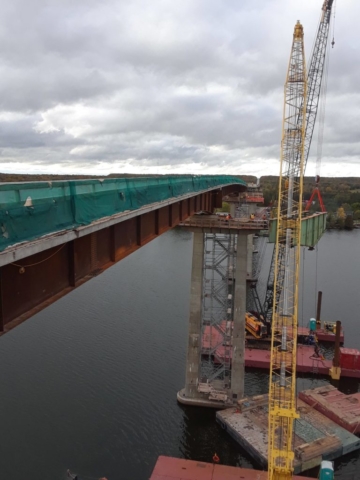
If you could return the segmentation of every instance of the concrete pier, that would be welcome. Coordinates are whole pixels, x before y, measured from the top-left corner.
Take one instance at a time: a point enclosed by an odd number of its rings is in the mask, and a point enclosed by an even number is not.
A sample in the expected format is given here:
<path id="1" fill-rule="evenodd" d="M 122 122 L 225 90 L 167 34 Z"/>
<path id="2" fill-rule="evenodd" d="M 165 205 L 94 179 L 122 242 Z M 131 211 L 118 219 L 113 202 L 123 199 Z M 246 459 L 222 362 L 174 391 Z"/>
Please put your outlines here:
<path id="1" fill-rule="evenodd" d="M 223 381 L 224 385 L 220 385 L 221 381 L 213 381 L 204 384 L 204 379 L 200 378 L 203 341 L 202 336 L 203 311 L 204 273 L 204 232 L 201 227 L 198 230 L 194 229 L 190 303 L 188 344 L 186 364 L 186 371 L 185 388 L 180 391 L 177 396 L 179 402 L 184 404 L 220 408 L 228 407 L 244 396 L 245 354 L 245 319 L 248 278 L 251 274 L 251 258 L 253 247 L 252 236 L 248 230 L 242 231 L 238 229 L 236 243 L 233 251 L 235 270 L 231 281 L 233 282 L 232 331 L 231 339 L 223 341 L 230 341 L 232 346 L 232 369 L 230 385 L 226 385 L 227 381 Z M 212 328 L 218 331 L 223 328 L 220 324 Z"/>
<path id="2" fill-rule="evenodd" d="M 237 219 L 226 220 L 216 215 L 195 215 L 179 226 L 193 233 L 193 249 L 188 340 L 185 387 L 177 393 L 177 398 L 180 403 L 222 409 L 235 404 L 244 394 L 245 356 L 245 319 L 248 281 L 252 274 L 253 234 L 260 232 L 267 227 L 266 222 L 258 221 L 254 222 Z M 220 366 L 214 360 L 213 354 L 217 348 L 224 348 Z M 204 352 L 204 344 L 206 334 L 210 339 L 208 350 Z M 212 336 L 215 332 L 220 336 L 216 344 L 212 344 Z M 211 333 L 206 333 L 209 327 Z"/>
<path id="3" fill-rule="evenodd" d="M 246 302 L 247 295 L 246 289 L 247 287 L 246 282 L 248 270 L 248 253 L 249 249 L 248 236 L 244 235 L 238 234 L 237 239 L 236 266 L 234 299 L 233 353 L 231 383 L 231 392 L 233 401 L 242 398 L 244 394 L 245 357 L 245 324 Z M 252 251 L 252 242 L 251 249 Z"/>
<path id="4" fill-rule="evenodd" d="M 204 398 L 204 395 L 198 392 L 197 388 L 201 358 L 201 318 L 202 296 L 203 265 L 204 259 L 204 234 L 196 231 L 193 235 L 193 247 L 192 268 L 191 283 L 190 304 L 189 325 L 188 344 L 186 365 L 185 398 L 200 399 Z"/>

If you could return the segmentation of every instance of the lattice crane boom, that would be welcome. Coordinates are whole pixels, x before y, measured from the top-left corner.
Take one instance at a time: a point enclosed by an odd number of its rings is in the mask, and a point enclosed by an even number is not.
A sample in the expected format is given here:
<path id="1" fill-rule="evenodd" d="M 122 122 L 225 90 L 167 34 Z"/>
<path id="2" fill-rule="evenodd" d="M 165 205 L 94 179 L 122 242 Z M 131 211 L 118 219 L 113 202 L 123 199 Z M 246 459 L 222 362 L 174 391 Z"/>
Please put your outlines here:
<path id="1" fill-rule="evenodd" d="M 330 28 L 331 12 L 334 0 L 324 0 L 319 24 L 311 59 L 308 68 L 308 88 L 306 110 L 305 144 L 304 147 L 304 158 L 305 170 L 308 159 L 317 115 L 323 77 L 323 73 L 325 68 L 326 51 L 327 49 L 329 32 Z"/>
<path id="2" fill-rule="evenodd" d="M 334 0 L 324 0 L 322 7 L 321 14 L 316 37 L 308 70 L 307 85 L 308 83 L 308 93 L 306 103 L 306 121 L 305 132 L 304 161 L 305 169 L 308 160 L 317 114 L 325 64 L 327 47 L 330 28 L 331 13 Z M 270 266 L 263 309 L 265 320 L 271 323 L 273 304 L 277 301 L 281 291 L 282 283 L 278 282 L 280 289 L 276 290 L 276 285 L 274 281 L 274 272 L 276 251 L 274 249 Z"/>
<path id="3" fill-rule="evenodd" d="M 299 281 L 301 224 L 305 144 L 306 100 L 307 84 L 302 24 L 296 23 L 284 92 L 284 103 L 280 166 L 277 231 L 276 238 L 275 286 L 279 281 L 283 282 L 282 292 L 273 307 L 273 324 L 271 342 L 271 356 L 269 398 L 269 480 L 287 480 L 292 479 L 294 455 L 294 421 L 298 416 L 296 409 L 296 366 L 298 311 L 298 287 Z"/>

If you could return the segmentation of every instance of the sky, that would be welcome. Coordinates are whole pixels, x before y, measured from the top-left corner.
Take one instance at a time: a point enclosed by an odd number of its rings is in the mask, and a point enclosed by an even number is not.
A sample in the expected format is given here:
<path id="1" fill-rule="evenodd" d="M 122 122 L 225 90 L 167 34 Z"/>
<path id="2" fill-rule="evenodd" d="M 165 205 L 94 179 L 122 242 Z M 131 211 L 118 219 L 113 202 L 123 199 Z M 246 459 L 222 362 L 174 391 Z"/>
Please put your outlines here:
<path id="1" fill-rule="evenodd" d="M 10 173 L 43 173 L 105 175 L 111 173 L 166 173 L 278 175 L 279 167 L 284 84 L 295 22 L 299 19 L 304 26 L 306 58 L 309 62 L 319 20 L 323 0 L 189 0 L 39 0 L 1 0 L 0 37 L 0 171 Z M 329 67 L 321 162 L 321 176 L 360 176 L 360 148 L 359 133 L 360 115 L 359 0 L 335 0 L 335 11 L 330 34 L 336 45 L 329 50 Z M 315 175 L 319 135 L 315 132 L 306 175 Z"/>

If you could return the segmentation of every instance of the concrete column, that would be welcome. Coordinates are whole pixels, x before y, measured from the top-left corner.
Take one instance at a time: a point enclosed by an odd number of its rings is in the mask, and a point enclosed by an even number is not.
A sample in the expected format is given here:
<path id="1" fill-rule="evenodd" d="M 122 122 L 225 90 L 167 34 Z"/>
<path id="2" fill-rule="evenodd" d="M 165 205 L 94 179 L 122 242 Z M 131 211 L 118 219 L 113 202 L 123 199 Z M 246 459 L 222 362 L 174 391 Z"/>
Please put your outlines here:
<path id="1" fill-rule="evenodd" d="M 191 287 L 190 302 L 189 331 L 188 346 L 186 366 L 185 395 L 188 398 L 201 398 L 204 396 L 198 393 L 197 388 L 201 357 L 201 321 L 202 299 L 202 283 L 204 255 L 204 234 L 200 232 L 193 234 L 193 253 L 192 264 Z"/>
<path id="2" fill-rule="evenodd" d="M 229 212 L 233 219 L 234 217 L 235 219 L 235 210 L 236 204 L 233 202 L 229 202 L 230 210 L 230 212 Z"/>
<path id="3" fill-rule="evenodd" d="M 232 367 L 231 382 L 232 398 L 234 402 L 244 396 L 245 357 L 245 324 L 246 302 L 246 279 L 247 275 L 248 243 L 247 235 L 239 233 L 237 237 L 237 246 L 236 267 L 235 280 L 234 303 L 234 316 L 233 339 L 233 352 Z"/>
<path id="4" fill-rule="evenodd" d="M 245 309 L 247 309 L 247 300 L 249 297 L 250 281 L 252 278 L 253 263 L 254 247 L 254 235 L 252 234 L 247 236 L 247 265 L 246 280 L 247 278 L 246 287 L 246 292 Z"/>
<path id="5" fill-rule="evenodd" d="M 253 244 L 253 240 L 254 234 L 253 236 L 252 234 L 247 236 L 247 247 L 248 251 L 247 260 L 247 278 L 250 279 L 252 278 L 253 257 L 253 253 L 254 249 Z"/>

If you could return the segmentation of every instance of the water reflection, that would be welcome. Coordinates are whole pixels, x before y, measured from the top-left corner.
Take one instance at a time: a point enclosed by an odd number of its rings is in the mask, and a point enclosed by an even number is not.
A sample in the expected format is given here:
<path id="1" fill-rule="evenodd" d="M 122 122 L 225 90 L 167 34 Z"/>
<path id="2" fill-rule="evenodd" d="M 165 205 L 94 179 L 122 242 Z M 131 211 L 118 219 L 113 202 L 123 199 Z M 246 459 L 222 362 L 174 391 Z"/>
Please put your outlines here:
<path id="1" fill-rule="evenodd" d="M 182 456 L 196 460 L 210 461 L 215 451 L 224 464 L 258 467 L 243 450 L 215 423 L 215 411 L 178 406 L 175 393 L 184 386 L 192 251 L 191 236 L 188 232 L 175 230 L 166 233 L 40 313 L 0 339 L 0 422 L 2 427 L 0 437 L 0 478 L 35 480 L 42 478 L 63 480 L 67 468 L 95 477 L 105 475 L 109 480 L 126 479 L 147 480 L 159 455 Z M 360 347 L 360 330 L 358 326 L 360 271 L 360 232 L 330 232 L 321 239 L 318 252 L 305 252 L 306 281 L 302 281 L 301 317 L 304 324 L 315 314 L 315 286 L 323 291 L 323 318 L 328 321 L 343 320 L 346 345 L 352 348 Z M 269 375 L 263 371 L 248 370 L 245 377 L 245 390 L 248 395 L 267 393 Z M 337 478 L 360 470 L 360 453 L 353 453 L 336 462 Z M 298 377 L 298 390 L 330 383 L 329 377 Z M 341 379 L 338 386 L 347 394 L 359 391 L 359 380 Z"/>

